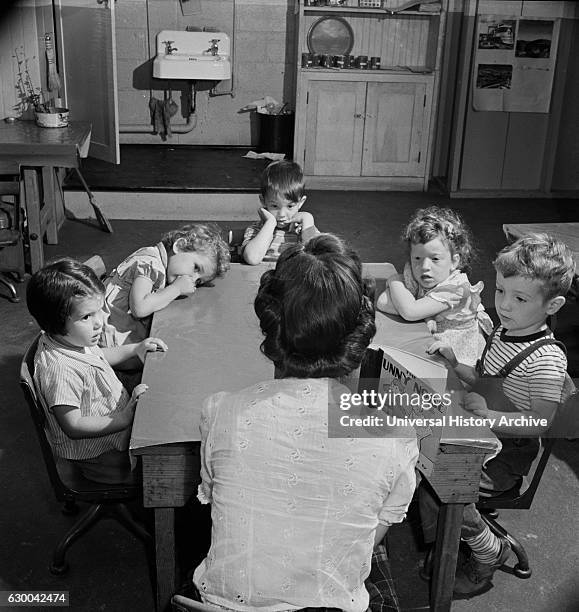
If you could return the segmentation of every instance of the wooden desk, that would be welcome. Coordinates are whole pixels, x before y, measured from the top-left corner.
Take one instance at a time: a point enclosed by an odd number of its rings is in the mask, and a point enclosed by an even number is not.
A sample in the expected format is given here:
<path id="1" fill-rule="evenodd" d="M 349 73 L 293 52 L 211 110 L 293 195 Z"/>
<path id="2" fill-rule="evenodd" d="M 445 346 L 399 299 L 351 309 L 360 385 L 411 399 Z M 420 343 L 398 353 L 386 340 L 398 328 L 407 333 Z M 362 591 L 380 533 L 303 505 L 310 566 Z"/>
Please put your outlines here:
<path id="1" fill-rule="evenodd" d="M 576 264 L 579 264 L 579 222 L 570 222 L 566 223 L 543 223 L 521 224 L 503 224 L 503 231 L 508 239 L 517 239 L 530 233 L 547 233 L 565 243 L 573 252 Z"/>
<path id="2" fill-rule="evenodd" d="M 273 378 L 273 365 L 258 351 L 262 336 L 252 307 L 261 275 L 270 265 L 252 267 L 234 263 L 226 278 L 216 280 L 213 288 L 201 288 L 190 298 L 176 301 L 154 315 L 152 335 L 162 337 L 169 346 L 168 352 L 149 354 L 146 360 L 143 379 L 149 386 L 149 391 L 140 399 L 133 426 L 130 451 L 142 459 L 144 506 L 154 508 L 157 588 L 157 611 L 164 611 L 178 584 L 175 554 L 174 509 L 185 505 L 191 496 L 196 494 L 199 481 L 199 413 L 205 396 L 220 390 L 239 390 L 256 382 Z M 441 611 L 450 609 L 463 505 L 477 499 L 481 466 L 488 449 L 445 443 L 440 448 L 435 469 L 429 480 L 443 503 L 439 522 L 440 536 L 435 554 L 435 568 L 432 593 L 433 610 Z M 432 340 L 424 323 L 408 323 L 377 312 L 377 341 L 423 355 L 425 345 Z M 383 277 L 384 269 L 369 265 L 366 271 Z"/>
<path id="3" fill-rule="evenodd" d="M 149 354 L 145 364 L 143 379 L 150 387 L 139 403 L 133 426 L 131 444 L 132 454 L 142 456 L 144 505 L 154 508 L 157 579 L 157 611 L 164 611 L 177 586 L 177 571 L 175 559 L 174 508 L 183 506 L 196 492 L 199 481 L 199 415 L 204 398 L 219 390 L 238 390 L 262 380 L 273 379 L 274 365 L 260 353 L 259 346 L 262 337 L 253 305 L 261 274 L 272 265 L 252 267 L 234 263 L 225 278 L 215 280 L 215 287 L 200 287 L 192 297 L 175 301 L 165 309 L 154 314 L 152 334 L 165 340 L 169 348 L 168 352 Z"/>
<path id="4" fill-rule="evenodd" d="M 43 246 L 43 236 L 45 232 L 47 244 L 58 244 L 58 229 L 64 219 L 64 207 L 58 208 L 54 177 L 56 168 L 70 168 L 79 166 L 81 153 L 86 156 L 90 141 L 91 125 L 86 122 L 71 122 L 69 126 L 64 128 L 41 128 L 32 121 L 17 121 L 10 124 L 0 121 L 0 173 L 4 163 L 18 163 L 22 170 L 24 189 L 24 202 L 28 223 L 31 270 L 32 274 L 44 265 Z"/>
<path id="5" fill-rule="evenodd" d="M 497 447 L 498 441 L 492 432 L 485 428 L 467 430 L 449 427 L 443 430 L 432 473 L 426 477 L 442 503 L 438 519 L 438 530 L 434 553 L 433 573 L 430 597 L 432 611 L 445 612 L 451 609 L 455 573 L 459 547 L 464 505 L 478 500 L 480 476 L 484 458 Z M 421 357 L 427 357 L 425 350 L 433 341 L 424 322 L 408 322 L 398 317 L 376 312 L 377 331 L 373 344 L 397 347 Z M 460 382 L 449 372 L 449 388 L 460 388 Z M 452 415 L 473 416 L 457 406 L 453 406 Z M 481 438 L 476 442 L 465 442 L 464 438 Z"/>

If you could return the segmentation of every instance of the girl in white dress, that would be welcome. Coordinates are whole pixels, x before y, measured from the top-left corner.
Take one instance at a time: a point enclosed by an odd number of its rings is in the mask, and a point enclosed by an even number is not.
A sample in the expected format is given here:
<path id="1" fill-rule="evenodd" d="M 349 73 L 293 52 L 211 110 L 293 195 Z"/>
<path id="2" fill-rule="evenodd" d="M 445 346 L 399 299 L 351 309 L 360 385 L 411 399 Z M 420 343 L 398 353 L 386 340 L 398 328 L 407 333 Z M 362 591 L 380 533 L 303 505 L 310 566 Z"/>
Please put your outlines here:
<path id="1" fill-rule="evenodd" d="M 403 238 L 409 246 L 409 260 L 405 266 L 403 274 L 396 274 L 388 279 L 386 290 L 378 297 L 377 308 L 391 314 L 397 314 L 410 321 L 425 320 L 435 340 L 439 340 L 451 345 L 460 362 L 471 365 L 475 364 L 485 346 L 485 335 L 492 331 L 493 325 L 481 302 L 480 295 L 484 287 L 482 280 L 472 286 L 464 270 L 468 269 L 473 253 L 471 232 L 459 215 L 451 209 L 434 206 L 416 211 L 404 231 Z"/>

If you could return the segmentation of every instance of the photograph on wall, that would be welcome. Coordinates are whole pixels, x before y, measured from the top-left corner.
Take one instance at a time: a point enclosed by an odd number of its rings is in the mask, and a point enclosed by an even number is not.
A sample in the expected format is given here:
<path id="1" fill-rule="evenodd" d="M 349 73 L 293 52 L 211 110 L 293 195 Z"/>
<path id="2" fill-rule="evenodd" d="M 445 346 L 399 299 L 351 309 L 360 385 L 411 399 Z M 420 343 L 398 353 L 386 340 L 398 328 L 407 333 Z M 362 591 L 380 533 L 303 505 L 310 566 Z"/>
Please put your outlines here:
<path id="1" fill-rule="evenodd" d="M 521 19 L 511 16 L 479 15 L 477 27 L 478 42 L 473 67 L 473 108 L 478 111 L 526 112 L 544 113 L 549 112 L 553 78 L 555 67 L 559 20 L 533 19 L 529 18 Z"/>
<path id="2" fill-rule="evenodd" d="M 479 64 L 476 80 L 476 87 L 480 89 L 510 89 L 511 86 L 513 67 L 512 65 L 495 64 Z"/>
<path id="3" fill-rule="evenodd" d="M 527 20 L 520 20 L 517 35 L 515 57 L 543 58 L 549 58 L 553 34 L 553 21 L 547 20 Z"/>
<path id="4" fill-rule="evenodd" d="M 493 17 L 488 21 L 484 22 L 479 29 L 478 49 L 505 49 L 509 50 L 514 48 L 516 20 L 512 19 L 496 19 Z"/>

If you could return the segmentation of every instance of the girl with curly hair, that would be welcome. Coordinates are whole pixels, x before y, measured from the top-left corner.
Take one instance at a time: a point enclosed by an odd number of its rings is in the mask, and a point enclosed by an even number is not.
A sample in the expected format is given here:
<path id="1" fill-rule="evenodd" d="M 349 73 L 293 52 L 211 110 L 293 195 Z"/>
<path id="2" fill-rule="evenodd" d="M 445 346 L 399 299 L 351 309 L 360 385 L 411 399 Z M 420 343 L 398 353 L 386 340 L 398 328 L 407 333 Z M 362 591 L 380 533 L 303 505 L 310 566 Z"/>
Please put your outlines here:
<path id="1" fill-rule="evenodd" d="M 199 286 L 209 284 L 215 277 L 223 276 L 229 268 L 230 260 L 229 248 L 216 225 L 191 224 L 166 233 L 157 245 L 140 249 L 127 257 L 111 274 L 105 281 L 105 308 L 110 314 L 101 338 L 101 345 L 106 347 L 141 341 L 149 335 L 153 313 L 162 309 L 179 297 L 192 295 Z"/>
<path id="2" fill-rule="evenodd" d="M 474 253 L 472 234 L 460 216 L 452 209 L 433 206 L 415 211 L 403 234 L 403 239 L 409 246 L 409 260 L 406 264 L 402 275 L 396 275 L 388 279 L 386 290 L 378 297 L 377 308 L 391 314 L 398 314 L 408 321 L 425 320 L 435 340 L 450 344 L 461 362 L 473 366 L 481 354 L 486 342 L 485 335 L 491 333 L 493 325 L 481 302 L 480 295 L 484 287 L 482 280 L 472 286 L 466 274 Z"/>
<path id="3" fill-rule="evenodd" d="M 370 287 L 363 279 L 360 258 L 335 236 L 321 233 L 306 244 L 293 244 L 281 253 L 275 269 L 264 272 L 254 305 L 264 337 L 261 351 L 276 366 L 276 377 L 235 393 L 219 393 L 206 399 L 201 416 L 201 481 L 198 497 L 202 503 L 211 503 L 212 519 L 211 548 L 205 560 L 196 568 L 193 580 L 203 601 L 230 610 L 342 610 L 348 612 L 366 612 L 371 599 L 379 599 L 390 610 L 399 610 L 391 581 L 384 579 L 380 587 L 367 585 L 373 574 L 378 549 L 389 525 L 402 521 L 415 489 L 414 468 L 418 454 L 415 435 L 408 431 L 398 437 L 331 437 L 328 430 L 329 412 L 340 409 L 336 399 L 350 391 L 336 379 L 357 368 L 375 332 L 374 307 Z"/>

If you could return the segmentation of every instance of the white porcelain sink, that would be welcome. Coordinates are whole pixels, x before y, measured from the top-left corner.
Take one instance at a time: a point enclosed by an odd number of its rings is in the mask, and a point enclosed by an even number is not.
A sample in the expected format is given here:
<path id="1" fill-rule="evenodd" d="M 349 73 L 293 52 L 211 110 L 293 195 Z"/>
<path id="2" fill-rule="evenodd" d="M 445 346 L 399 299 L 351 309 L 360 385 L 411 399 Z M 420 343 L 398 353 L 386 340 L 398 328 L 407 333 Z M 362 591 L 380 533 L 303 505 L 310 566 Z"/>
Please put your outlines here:
<path id="1" fill-rule="evenodd" d="M 212 80 L 227 80 L 231 78 L 230 39 L 228 35 L 222 32 L 196 32 L 163 30 L 157 34 L 156 56 L 153 62 L 153 77 L 163 79 Z"/>

